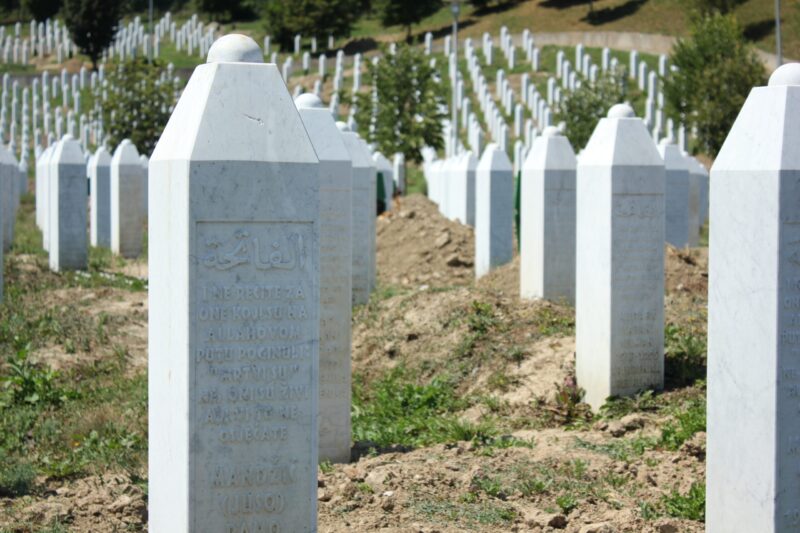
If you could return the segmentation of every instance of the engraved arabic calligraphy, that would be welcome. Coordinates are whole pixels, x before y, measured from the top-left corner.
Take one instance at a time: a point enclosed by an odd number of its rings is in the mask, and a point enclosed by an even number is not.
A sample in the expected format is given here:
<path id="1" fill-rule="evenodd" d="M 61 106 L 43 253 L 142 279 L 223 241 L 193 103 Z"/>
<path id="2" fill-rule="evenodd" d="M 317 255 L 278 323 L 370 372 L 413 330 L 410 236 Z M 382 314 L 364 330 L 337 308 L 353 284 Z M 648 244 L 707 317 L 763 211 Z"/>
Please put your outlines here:
<path id="1" fill-rule="evenodd" d="M 287 238 L 288 244 L 287 250 L 282 250 L 281 243 L 277 240 L 263 247 L 258 237 L 251 236 L 249 231 L 242 229 L 236 229 L 232 238 L 227 244 L 216 239 L 206 240 L 206 248 L 211 250 L 201 261 L 203 266 L 223 271 L 228 270 L 244 264 L 251 264 L 260 270 L 292 270 L 305 267 L 306 253 L 303 237 L 297 233 L 290 234 Z"/>

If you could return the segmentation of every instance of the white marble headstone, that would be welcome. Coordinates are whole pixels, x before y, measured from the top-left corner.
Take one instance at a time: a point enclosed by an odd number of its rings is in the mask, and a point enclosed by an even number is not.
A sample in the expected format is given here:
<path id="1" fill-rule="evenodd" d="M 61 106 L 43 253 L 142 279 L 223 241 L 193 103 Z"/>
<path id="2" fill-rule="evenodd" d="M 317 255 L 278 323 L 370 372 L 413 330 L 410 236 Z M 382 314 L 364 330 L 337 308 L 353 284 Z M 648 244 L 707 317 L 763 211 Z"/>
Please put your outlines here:
<path id="1" fill-rule="evenodd" d="M 574 304 L 575 290 L 576 159 L 570 143 L 555 127 L 550 126 L 535 141 L 522 169 L 520 196 L 520 298 L 542 298 Z"/>
<path id="2" fill-rule="evenodd" d="M 601 119 L 578 160 L 577 178 L 576 261 L 576 372 L 578 385 L 586 391 L 585 401 L 595 409 L 600 408 L 609 396 L 634 394 L 644 389 L 663 387 L 664 341 L 664 164 L 643 123 L 627 104 L 617 104 Z"/>
<path id="3" fill-rule="evenodd" d="M 228 34 L 211 45 L 207 63 L 196 67 L 153 153 L 150 161 L 149 290 L 149 527 L 152 532 L 226 531 L 316 531 L 318 433 L 319 289 L 319 161 L 276 65 L 262 63 L 262 52 L 252 38 Z"/>

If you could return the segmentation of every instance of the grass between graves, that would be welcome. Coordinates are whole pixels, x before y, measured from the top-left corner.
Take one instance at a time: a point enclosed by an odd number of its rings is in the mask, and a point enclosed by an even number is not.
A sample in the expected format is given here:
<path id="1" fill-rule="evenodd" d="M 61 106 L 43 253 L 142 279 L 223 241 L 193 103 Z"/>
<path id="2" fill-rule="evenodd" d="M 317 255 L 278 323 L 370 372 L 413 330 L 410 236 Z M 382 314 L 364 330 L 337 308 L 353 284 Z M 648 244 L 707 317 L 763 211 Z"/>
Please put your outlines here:
<path id="1" fill-rule="evenodd" d="M 126 470 L 135 481 L 140 478 L 146 456 L 146 378 L 145 374 L 129 375 L 125 348 L 114 349 L 114 356 L 96 362 L 78 365 L 62 372 L 53 370 L 43 363 L 34 362 L 32 355 L 36 350 L 57 345 L 67 353 L 88 352 L 108 343 L 109 329 L 118 326 L 116 320 L 104 315 L 93 317 L 75 304 L 53 304 L 46 297 L 53 291 L 76 288 L 142 290 L 142 283 L 123 276 L 108 275 L 97 271 L 59 275 L 48 271 L 44 254 L 40 250 L 40 234 L 35 227 L 32 196 L 26 195 L 18 217 L 15 244 L 5 263 L 5 299 L 0 308 L 0 349 L 4 360 L 0 365 L 0 496 L 17 496 L 42 489 L 34 483 L 38 476 L 60 479 L 113 470 Z"/>
<path id="2" fill-rule="evenodd" d="M 525 0 L 477 12 L 472 6 L 463 6 L 460 21 L 460 35 L 478 38 L 485 32 L 489 32 L 495 39 L 503 25 L 515 34 L 527 28 L 535 32 L 594 31 L 622 31 L 681 36 L 687 35 L 691 24 L 690 10 L 683 0 L 596 0 L 592 2 L 593 14 L 589 14 L 589 5 L 585 2 L 560 2 L 552 0 Z M 763 50 L 774 54 L 775 44 L 774 3 L 770 0 L 745 0 L 737 3 L 733 11 L 747 38 Z M 800 5 L 784 3 L 782 10 L 782 32 L 784 53 L 787 57 L 800 58 Z M 396 40 L 405 38 L 405 30 L 398 26 L 384 28 L 375 16 L 367 16 L 358 21 L 352 38 L 368 44 L 373 40 Z M 413 28 L 414 39 L 421 40 L 427 31 L 433 32 L 438 38 L 450 32 L 452 21 L 450 9 L 446 6 Z"/>

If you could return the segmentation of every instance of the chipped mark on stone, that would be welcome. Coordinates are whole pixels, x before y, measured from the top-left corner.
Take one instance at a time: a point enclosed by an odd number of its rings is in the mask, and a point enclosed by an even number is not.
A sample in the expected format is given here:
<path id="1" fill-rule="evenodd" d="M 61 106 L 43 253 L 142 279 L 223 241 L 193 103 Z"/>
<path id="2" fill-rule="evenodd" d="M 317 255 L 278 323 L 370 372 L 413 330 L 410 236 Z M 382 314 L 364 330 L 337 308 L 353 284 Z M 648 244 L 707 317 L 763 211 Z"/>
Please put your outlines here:
<path id="1" fill-rule="evenodd" d="M 256 122 L 259 126 L 263 126 L 264 124 L 263 120 L 257 117 L 252 116 L 245 113 L 244 112 L 244 116 L 250 120 Z"/>

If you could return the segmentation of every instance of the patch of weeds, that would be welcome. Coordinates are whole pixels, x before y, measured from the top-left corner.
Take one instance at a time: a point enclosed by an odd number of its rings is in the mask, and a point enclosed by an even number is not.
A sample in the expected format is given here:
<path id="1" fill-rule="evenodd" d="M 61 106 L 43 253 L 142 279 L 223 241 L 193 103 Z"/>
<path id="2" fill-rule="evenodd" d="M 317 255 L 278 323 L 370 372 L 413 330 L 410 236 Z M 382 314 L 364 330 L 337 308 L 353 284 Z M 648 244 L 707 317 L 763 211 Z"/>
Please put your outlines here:
<path id="1" fill-rule="evenodd" d="M 657 508 L 652 504 L 648 502 L 644 501 L 639 501 L 638 503 L 640 515 L 645 520 L 654 520 L 658 518 L 660 514 Z"/>
<path id="2" fill-rule="evenodd" d="M 665 362 L 665 385 L 668 389 L 689 386 L 706 377 L 707 365 L 706 353 L 707 349 L 705 337 L 674 324 L 668 324 L 665 329 L 665 343 L 666 347 Z"/>
<path id="3" fill-rule="evenodd" d="M 607 443 L 598 444 L 589 442 L 579 438 L 575 438 L 575 446 L 579 448 L 586 449 L 598 453 L 606 455 L 618 461 L 627 461 L 631 458 L 640 456 L 648 449 L 655 447 L 656 443 L 654 439 L 643 437 L 636 437 L 631 439 L 616 439 Z"/>
<path id="4" fill-rule="evenodd" d="M 352 416 L 354 440 L 369 442 L 380 448 L 395 445 L 408 446 L 420 446 L 460 440 L 480 440 L 493 436 L 494 431 L 489 425 L 473 425 L 459 420 L 455 414 L 470 406 L 470 399 L 457 395 L 453 383 L 445 377 L 437 377 L 428 384 L 421 385 L 414 382 L 414 376 L 403 367 L 397 367 L 366 387 L 360 378 L 354 379 Z"/>
<path id="5" fill-rule="evenodd" d="M 659 444 L 665 448 L 673 451 L 678 449 L 685 441 L 689 439 L 697 432 L 706 431 L 706 406 L 704 400 L 691 400 L 684 407 L 674 414 L 675 419 L 666 423 L 662 429 Z"/>
<path id="6" fill-rule="evenodd" d="M 538 327 L 538 334 L 542 337 L 547 337 L 559 335 L 570 335 L 574 333 L 575 325 L 574 313 L 554 307 L 541 307 L 537 312 L 535 320 Z"/>
<path id="7" fill-rule="evenodd" d="M 92 271 L 97 272 L 110 269 L 114 258 L 110 248 L 89 246 L 88 261 L 89 270 Z"/>
<path id="8" fill-rule="evenodd" d="M 536 477 L 538 478 L 533 478 L 523 479 L 518 482 L 516 486 L 519 491 L 526 497 L 535 494 L 543 494 L 549 491 L 552 485 L 552 481 L 548 479 Z"/>
<path id="9" fill-rule="evenodd" d="M 134 292 L 139 292 L 147 290 L 148 286 L 147 281 L 135 277 L 127 276 L 123 274 L 101 271 L 76 271 L 64 273 L 64 277 L 70 287 L 76 287 L 92 289 L 101 288 L 115 288 L 127 290 Z"/>
<path id="10" fill-rule="evenodd" d="M 599 411 L 601 416 L 606 419 L 616 419 L 635 412 L 656 411 L 659 407 L 658 402 L 652 390 L 646 390 L 632 397 L 614 397 L 610 398 L 601 406 Z"/>
<path id="11" fill-rule="evenodd" d="M 471 311 L 467 317 L 467 323 L 470 330 L 478 333 L 485 334 L 497 324 L 498 320 L 495 316 L 493 307 L 490 303 L 486 303 L 475 300 L 471 305 Z"/>
<path id="12" fill-rule="evenodd" d="M 27 462 L 20 460 L 16 460 L 7 456 L 1 448 L 0 450 L 0 497 L 16 497 L 31 493 L 34 483 L 36 474 L 34 468 Z"/>
<path id="13" fill-rule="evenodd" d="M 328 460 L 324 460 L 319 463 L 319 467 L 320 471 L 324 474 L 329 474 L 333 472 L 334 468 L 333 464 Z"/>
<path id="14" fill-rule="evenodd" d="M 455 358 L 466 358 L 472 356 L 479 341 L 486 337 L 488 333 L 498 325 L 499 321 L 495 315 L 492 304 L 474 300 L 466 314 L 466 322 L 468 327 L 468 331 L 462 338 L 454 351 Z"/>
<path id="15" fill-rule="evenodd" d="M 508 495 L 504 489 L 500 480 L 498 477 L 482 476 L 473 479 L 472 484 L 475 489 L 481 491 L 494 498 L 502 499 L 506 499 Z"/>
<path id="16" fill-rule="evenodd" d="M 487 384 L 491 390 L 498 390 L 506 393 L 512 386 L 518 384 L 519 380 L 516 378 L 508 376 L 503 370 L 497 370 L 490 375 L 487 381 Z"/>
<path id="17" fill-rule="evenodd" d="M 458 503 L 442 500 L 425 499 L 413 501 L 412 506 L 415 512 L 425 517 L 429 520 L 452 527 L 455 524 L 471 529 L 479 525 L 491 525 L 500 526 L 510 524 L 516 517 L 516 511 L 509 506 L 499 505 L 492 502 L 464 501 Z"/>
<path id="18" fill-rule="evenodd" d="M 568 514 L 578 506 L 578 500 L 571 494 L 562 494 L 556 498 L 556 504 L 561 510 L 564 514 Z"/>
<path id="19" fill-rule="evenodd" d="M 702 483 L 693 483 L 686 494 L 681 494 L 676 491 L 672 491 L 669 495 L 663 497 L 662 502 L 666 514 L 672 517 L 700 521 L 704 521 L 705 517 L 705 485 Z"/>
<path id="20" fill-rule="evenodd" d="M 503 356 L 506 360 L 519 366 L 525 359 L 528 354 L 518 347 L 513 347 L 507 351 L 503 353 Z"/>
<path id="21" fill-rule="evenodd" d="M 578 422 L 585 422 L 591 419 L 592 415 L 590 407 L 582 401 L 585 394 L 585 391 L 577 385 L 575 377 L 571 375 L 566 377 L 562 384 L 555 383 L 556 390 L 552 402 L 540 401 L 541 406 L 542 406 L 551 422 L 561 425 L 569 425 Z"/>
<path id="22" fill-rule="evenodd" d="M 66 393 L 56 386 L 55 381 L 58 375 L 56 371 L 32 363 L 29 359 L 29 345 L 7 358 L 6 374 L 0 376 L 0 408 L 7 406 L 23 404 L 49 404 L 56 405 L 64 401 Z"/>
<path id="23" fill-rule="evenodd" d="M 371 486 L 365 482 L 361 482 L 356 485 L 358 490 L 363 493 L 368 494 L 373 494 L 373 490 Z"/>

